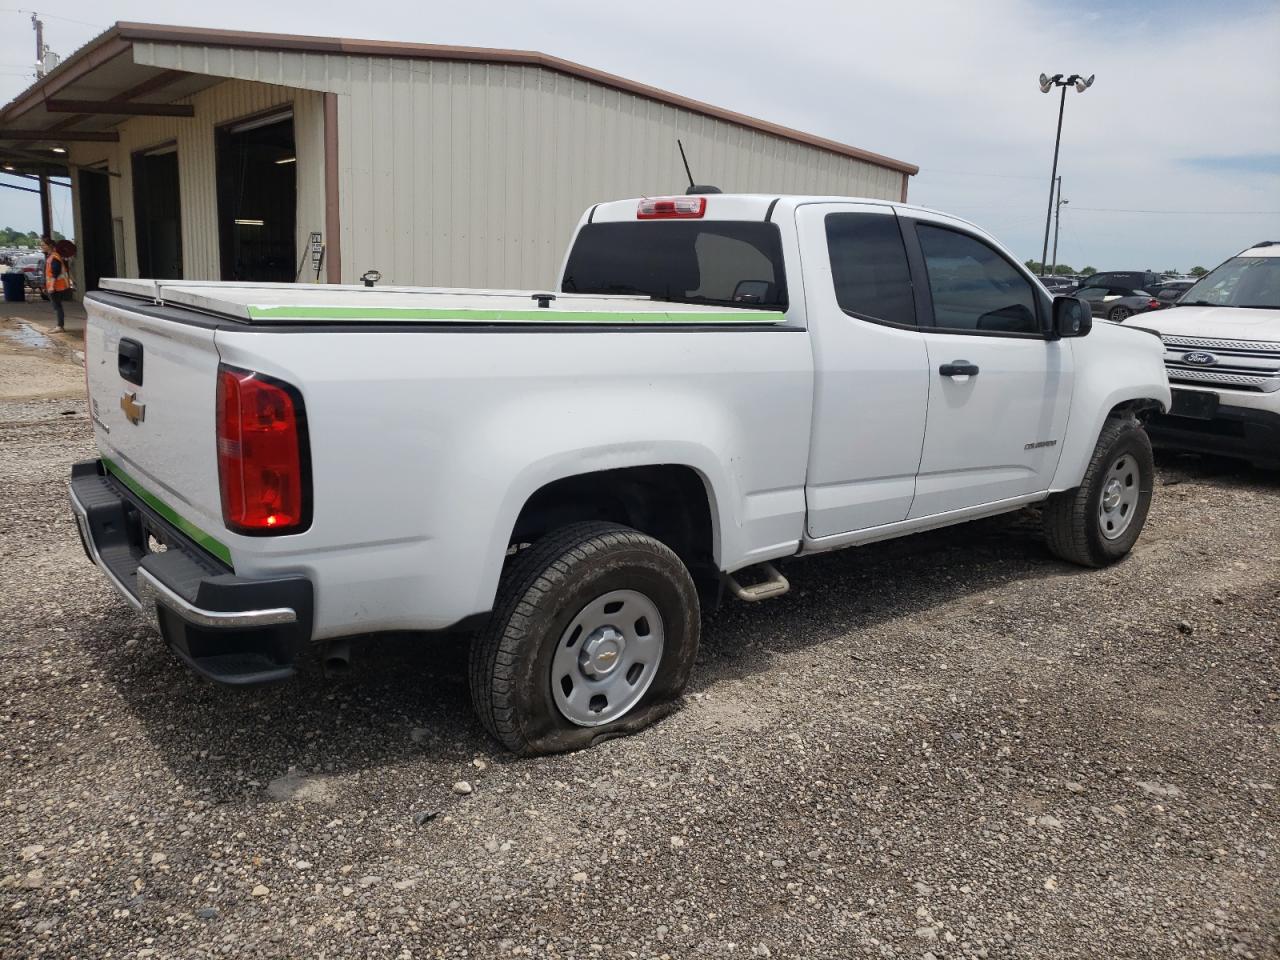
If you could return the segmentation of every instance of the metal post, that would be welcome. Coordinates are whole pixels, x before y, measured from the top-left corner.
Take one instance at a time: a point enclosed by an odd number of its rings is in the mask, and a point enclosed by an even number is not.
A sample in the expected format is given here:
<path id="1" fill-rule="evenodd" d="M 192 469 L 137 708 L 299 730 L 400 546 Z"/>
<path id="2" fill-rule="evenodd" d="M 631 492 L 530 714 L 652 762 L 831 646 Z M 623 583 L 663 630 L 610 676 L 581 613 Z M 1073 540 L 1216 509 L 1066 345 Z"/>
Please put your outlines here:
<path id="1" fill-rule="evenodd" d="M 39 185 L 41 208 L 42 236 L 52 237 L 51 214 L 51 206 L 49 188 L 49 179 L 47 173 L 41 172 Z"/>
<path id="2" fill-rule="evenodd" d="M 1057 257 L 1061 207 L 1063 203 L 1061 196 L 1062 190 L 1062 179 L 1060 175 L 1057 179 L 1057 199 L 1055 207 L 1053 254 L 1052 260 L 1053 266 L 1049 276 L 1056 276 Z"/>
<path id="3" fill-rule="evenodd" d="M 1056 170 L 1058 162 L 1060 142 L 1066 93 L 1068 84 L 1062 82 L 1061 87 L 1060 109 L 1058 119 L 1052 170 L 1051 174 L 1049 204 L 1047 211 L 1041 262 L 1041 273 L 1043 276 L 1045 263 L 1048 255 L 1049 235 L 1053 212 L 1057 174 Z"/>

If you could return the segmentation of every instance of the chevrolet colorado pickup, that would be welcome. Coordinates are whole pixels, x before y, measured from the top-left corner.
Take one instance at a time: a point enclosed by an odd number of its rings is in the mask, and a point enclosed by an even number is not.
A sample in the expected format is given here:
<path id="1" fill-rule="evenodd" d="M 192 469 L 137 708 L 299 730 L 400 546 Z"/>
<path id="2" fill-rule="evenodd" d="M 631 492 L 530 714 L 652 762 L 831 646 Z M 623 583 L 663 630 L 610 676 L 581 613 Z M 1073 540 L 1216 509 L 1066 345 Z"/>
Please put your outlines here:
<path id="1" fill-rule="evenodd" d="M 483 725 L 512 751 L 530 754 L 572 749 L 641 728 L 674 707 L 692 671 L 703 611 L 727 591 L 746 601 L 780 595 L 789 584 L 769 561 L 859 545 L 1042 503 L 1048 548 L 1063 559 L 1095 568 L 1123 558 L 1142 530 L 1152 494 L 1153 462 L 1141 418 L 1171 404 L 1160 341 L 1148 332 L 1093 322 L 1083 301 L 1050 295 L 998 242 L 968 222 L 921 208 L 866 199 L 718 194 L 603 202 L 583 214 L 554 292 L 112 280 L 87 298 L 86 366 L 91 417 L 101 458 L 73 466 L 69 495 L 86 551 L 127 603 L 155 622 L 171 649 L 197 673 L 231 684 L 286 679 L 305 655 L 345 663 L 350 638 L 380 631 L 472 631 L 472 698 Z"/>
<path id="2" fill-rule="evenodd" d="M 1156 446 L 1243 458 L 1263 468 L 1280 469 L 1280 242 L 1270 241 L 1254 245 L 1214 269 L 1183 293 L 1171 309 L 1143 315 L 1137 323 L 1161 335 L 1166 349 L 1165 360 L 1173 390 L 1172 409 L 1150 418 L 1151 437 Z"/>

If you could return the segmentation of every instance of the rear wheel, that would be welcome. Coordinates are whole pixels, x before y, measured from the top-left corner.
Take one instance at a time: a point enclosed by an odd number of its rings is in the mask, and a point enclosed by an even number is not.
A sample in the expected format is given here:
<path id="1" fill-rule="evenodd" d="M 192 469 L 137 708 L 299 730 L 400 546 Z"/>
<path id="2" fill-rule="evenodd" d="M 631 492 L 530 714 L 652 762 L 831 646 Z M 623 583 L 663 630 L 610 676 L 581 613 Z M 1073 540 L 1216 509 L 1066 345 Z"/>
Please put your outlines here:
<path id="1" fill-rule="evenodd" d="M 1080 487 L 1050 496 L 1044 506 L 1043 516 L 1046 539 L 1051 551 L 1060 558 L 1085 566 L 1101 567 L 1119 560 L 1130 551 L 1140 534 L 1149 510 L 1154 480 L 1154 463 L 1150 441 L 1141 425 L 1131 417 L 1107 419 Z"/>
<path id="2" fill-rule="evenodd" d="M 1108 312 L 1108 319 L 1113 322 L 1120 323 L 1132 315 L 1132 311 L 1125 307 L 1115 307 Z"/>
<path id="3" fill-rule="evenodd" d="M 583 748 L 601 739 L 638 731 L 672 710 L 688 680 L 696 654 L 700 623 L 697 593 L 687 569 L 673 551 L 655 539 L 620 525 L 594 522 L 574 524 L 548 535 L 513 559 L 503 576 L 492 620 L 471 648 L 470 678 L 473 701 L 483 726 L 509 749 L 520 754 L 541 754 Z"/>

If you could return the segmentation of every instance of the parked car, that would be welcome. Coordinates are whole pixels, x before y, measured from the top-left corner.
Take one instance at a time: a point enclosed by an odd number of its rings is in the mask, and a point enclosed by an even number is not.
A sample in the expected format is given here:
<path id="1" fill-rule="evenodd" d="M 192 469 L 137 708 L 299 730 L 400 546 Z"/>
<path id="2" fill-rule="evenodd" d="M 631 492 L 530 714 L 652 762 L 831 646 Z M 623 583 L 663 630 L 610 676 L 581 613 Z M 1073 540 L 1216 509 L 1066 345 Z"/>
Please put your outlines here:
<path id="1" fill-rule="evenodd" d="M 1270 241 L 1255 245 L 1217 267 L 1182 294 L 1173 307 L 1143 320 L 1143 325 L 1162 335 L 1166 350 L 1165 360 L 1173 390 L 1173 408 L 1151 421 L 1152 439 L 1162 447 L 1241 457 L 1263 468 L 1280 469 L 1280 242 Z"/>
<path id="2" fill-rule="evenodd" d="M 1094 317 L 1103 318 L 1115 323 L 1119 323 L 1138 313 L 1160 308 L 1164 305 L 1148 291 L 1117 286 L 1099 286 L 1090 281 L 1087 285 L 1073 292 L 1073 295 L 1087 302 Z"/>
<path id="3" fill-rule="evenodd" d="M 1155 296 L 1163 305 L 1167 306 L 1173 303 L 1195 284 L 1195 280 L 1172 280 L 1161 283 L 1153 292 Z"/>
<path id="4" fill-rule="evenodd" d="M 46 290 L 45 263 L 45 256 L 41 253 L 36 254 L 24 255 L 15 260 L 14 268 L 24 274 L 27 289 L 35 292 L 43 299 L 48 299 L 48 294 Z"/>
<path id="5" fill-rule="evenodd" d="M 1170 403 L 1160 344 L 1149 332 L 1093 322 L 1081 300 L 1052 296 L 992 236 L 947 214 L 881 201 L 717 195 L 636 199 L 596 204 L 579 221 L 556 294 L 111 280 L 87 296 L 86 375 L 99 458 L 73 467 L 70 500 L 87 552 L 126 601 L 150 619 L 189 668 L 233 684 L 282 680 L 319 647 L 332 665 L 346 664 L 351 637 L 379 631 L 473 630 L 469 685 L 482 724 L 512 751 L 529 754 L 573 749 L 640 728 L 673 708 L 695 664 L 702 610 L 726 592 L 749 602 L 784 594 L 790 585 L 769 561 L 860 545 L 1041 503 L 1049 549 L 1062 559 L 1096 568 L 1124 558 L 1143 529 L 1155 473 L 1141 417 Z"/>
<path id="6" fill-rule="evenodd" d="M 1069 290 L 1074 289 L 1077 285 L 1075 281 L 1065 276 L 1041 276 L 1038 278 L 1050 293 L 1064 293 Z"/>
<path id="7" fill-rule="evenodd" d="M 1160 283 L 1160 277 L 1152 271 L 1108 271 L 1094 274 L 1082 281 L 1081 288 L 1085 286 L 1098 286 L 1150 291 Z"/>

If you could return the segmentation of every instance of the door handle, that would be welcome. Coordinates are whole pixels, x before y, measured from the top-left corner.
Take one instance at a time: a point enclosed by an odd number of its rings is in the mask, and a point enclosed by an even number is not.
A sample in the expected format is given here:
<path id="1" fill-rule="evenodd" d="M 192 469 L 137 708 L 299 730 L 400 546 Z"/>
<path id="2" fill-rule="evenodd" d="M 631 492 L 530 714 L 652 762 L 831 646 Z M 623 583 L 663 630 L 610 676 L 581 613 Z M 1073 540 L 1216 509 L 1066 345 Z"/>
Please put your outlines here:
<path id="1" fill-rule="evenodd" d="M 964 360 L 960 360 L 949 363 L 942 364 L 939 368 L 940 375 L 948 377 L 965 377 L 978 375 L 980 368 L 976 365 Z"/>

